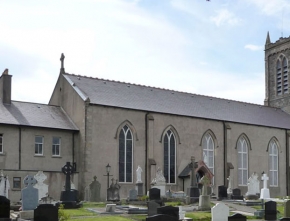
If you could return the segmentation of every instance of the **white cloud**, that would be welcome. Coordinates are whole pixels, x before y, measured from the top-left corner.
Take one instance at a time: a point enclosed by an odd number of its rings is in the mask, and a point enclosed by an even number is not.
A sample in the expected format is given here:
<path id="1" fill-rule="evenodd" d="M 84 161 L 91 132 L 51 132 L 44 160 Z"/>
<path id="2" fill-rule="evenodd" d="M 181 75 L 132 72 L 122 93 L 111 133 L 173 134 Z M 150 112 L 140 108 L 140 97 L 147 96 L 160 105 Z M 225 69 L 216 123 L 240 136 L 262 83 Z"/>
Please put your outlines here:
<path id="1" fill-rule="evenodd" d="M 263 46 L 255 45 L 251 44 L 247 44 L 246 46 L 245 44 L 245 48 L 250 50 L 255 51 L 263 50 Z"/>
<path id="2" fill-rule="evenodd" d="M 267 0 L 247 0 L 249 3 L 254 5 L 259 8 L 262 12 L 263 13 L 269 16 L 275 15 L 282 18 L 282 13 L 285 13 L 289 12 L 290 8 L 290 4 L 289 0 Z"/>
<path id="3" fill-rule="evenodd" d="M 232 13 L 226 9 L 221 9 L 215 12 L 218 14 L 216 16 L 212 16 L 211 15 L 210 20 L 216 24 L 216 26 L 227 25 L 225 24 L 229 25 L 234 26 L 240 23 L 242 21 L 238 18 Z"/>

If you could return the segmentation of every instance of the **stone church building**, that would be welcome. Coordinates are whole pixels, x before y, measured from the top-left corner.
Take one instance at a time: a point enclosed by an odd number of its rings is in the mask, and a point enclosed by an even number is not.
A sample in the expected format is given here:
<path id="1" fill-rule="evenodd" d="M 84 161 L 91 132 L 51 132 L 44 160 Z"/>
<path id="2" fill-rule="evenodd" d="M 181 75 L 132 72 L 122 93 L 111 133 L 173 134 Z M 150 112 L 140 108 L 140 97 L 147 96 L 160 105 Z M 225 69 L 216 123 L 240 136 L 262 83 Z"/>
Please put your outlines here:
<path id="1" fill-rule="evenodd" d="M 185 190 L 189 185 L 189 177 L 182 174 L 190 162 L 191 156 L 195 157 L 196 161 L 203 161 L 214 176 L 211 181 L 215 194 L 219 185 L 228 185 L 227 179 L 230 174 L 234 182 L 232 188 L 240 188 L 245 195 L 248 179 L 255 171 L 260 177 L 263 171 L 269 176 L 269 185 L 271 197 L 275 197 L 289 195 L 289 152 L 290 112 L 289 64 L 290 60 L 290 38 L 281 38 L 273 44 L 268 33 L 265 48 L 265 77 L 266 89 L 264 106 L 248 103 L 151 87 L 71 74 L 65 71 L 63 58 L 59 76 L 48 105 L 22 102 L 11 100 L 11 76 L 6 69 L 0 79 L 0 167 L 9 178 L 11 188 L 10 195 L 12 201 L 20 200 L 20 189 L 24 187 L 22 181 L 27 174 L 34 175 L 41 169 L 49 178 L 45 181 L 49 186 L 49 195 L 58 200 L 64 183 L 64 176 L 61 172 L 61 167 L 67 162 L 74 163 L 76 170 L 73 181 L 83 200 L 85 188 L 92 182 L 95 175 L 101 184 L 101 199 L 105 201 L 107 184 L 106 165 L 111 165 L 110 175 L 119 181 L 121 198 L 127 198 L 130 189 L 135 188 L 136 180 L 136 170 L 139 165 L 144 170 L 141 177 L 144 185 L 144 195 L 148 189 L 158 167 L 162 170 L 166 179 L 166 189 L 174 191 Z"/>

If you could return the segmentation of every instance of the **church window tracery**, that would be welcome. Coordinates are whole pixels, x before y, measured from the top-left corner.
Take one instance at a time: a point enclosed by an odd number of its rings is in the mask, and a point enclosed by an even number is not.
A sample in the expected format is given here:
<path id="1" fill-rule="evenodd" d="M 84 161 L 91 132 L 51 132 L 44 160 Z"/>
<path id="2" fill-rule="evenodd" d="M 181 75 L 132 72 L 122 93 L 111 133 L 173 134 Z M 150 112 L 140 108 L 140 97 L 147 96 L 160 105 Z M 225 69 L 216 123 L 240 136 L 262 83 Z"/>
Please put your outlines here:
<path id="1" fill-rule="evenodd" d="M 208 132 L 203 138 L 202 142 L 203 152 L 203 159 L 204 163 L 205 163 L 212 173 L 213 175 L 214 173 L 214 142 L 212 137 Z"/>
<path id="2" fill-rule="evenodd" d="M 119 182 L 132 182 L 132 178 L 133 172 L 132 174 L 133 167 L 132 169 L 133 163 L 133 140 L 132 133 L 130 129 L 126 124 L 120 131 L 119 138 Z"/>
<path id="3" fill-rule="evenodd" d="M 172 131 L 170 130 L 168 130 L 164 136 L 164 176 L 166 180 L 167 183 L 175 183 L 176 181 L 176 142 L 175 137 Z"/>
<path id="4" fill-rule="evenodd" d="M 241 137 L 238 141 L 237 145 L 238 155 L 238 184 L 244 186 L 242 185 L 247 185 L 248 175 L 248 144 L 245 138 L 243 137 Z"/>
<path id="5" fill-rule="evenodd" d="M 269 145 L 269 150 L 268 148 L 269 156 L 269 185 L 272 186 L 278 186 L 278 150 L 277 143 L 273 140 L 272 140 Z"/>

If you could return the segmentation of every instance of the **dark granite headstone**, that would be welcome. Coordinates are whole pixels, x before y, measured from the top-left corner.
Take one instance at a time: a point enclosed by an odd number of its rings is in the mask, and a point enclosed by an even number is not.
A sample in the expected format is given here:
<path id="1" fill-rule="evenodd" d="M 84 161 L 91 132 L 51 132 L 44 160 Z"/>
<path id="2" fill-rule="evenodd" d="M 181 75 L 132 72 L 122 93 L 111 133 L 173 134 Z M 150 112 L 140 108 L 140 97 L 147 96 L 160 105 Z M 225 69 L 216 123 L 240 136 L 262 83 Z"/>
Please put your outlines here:
<path id="1" fill-rule="evenodd" d="M 237 213 L 233 215 L 228 217 L 228 221 L 247 221 L 247 220 L 246 216 L 245 216 L 241 214 Z"/>
<path id="2" fill-rule="evenodd" d="M 158 208 L 157 209 L 157 214 L 163 214 L 168 215 L 174 217 L 178 220 L 179 216 L 179 209 L 178 207 L 168 206 L 163 206 Z"/>
<path id="3" fill-rule="evenodd" d="M 40 204 L 34 211 L 34 221 L 58 221 L 58 208 L 55 206 L 51 204 Z"/>
<path id="4" fill-rule="evenodd" d="M 148 203 L 147 201 L 148 212 L 148 216 L 152 216 L 157 214 L 157 208 L 160 208 L 160 204 L 154 201 L 149 201 Z"/>
<path id="5" fill-rule="evenodd" d="M 160 193 L 160 189 L 156 188 L 153 188 L 149 189 L 149 200 L 160 200 L 161 198 Z"/>
<path id="6" fill-rule="evenodd" d="M 174 217 L 163 214 L 156 214 L 158 215 L 151 216 L 146 218 L 146 221 L 177 221 L 179 220 Z"/>
<path id="7" fill-rule="evenodd" d="M 290 200 L 287 200 L 284 204 L 284 217 L 290 217 Z"/>
<path id="8" fill-rule="evenodd" d="M 231 199 L 238 200 L 243 200 L 243 196 L 241 194 L 241 190 L 238 188 L 236 188 L 232 190 L 232 192 Z"/>
<path id="9" fill-rule="evenodd" d="M 277 218 L 277 203 L 273 201 L 269 201 L 265 203 L 265 214 L 264 219 L 267 220 L 276 220 Z"/>
<path id="10" fill-rule="evenodd" d="M 218 200 L 227 199 L 227 187 L 222 185 L 223 186 L 218 186 Z"/>
<path id="11" fill-rule="evenodd" d="M 4 196 L 0 196 L 0 218 L 9 218 L 10 216 L 10 200 L 8 199 Z"/>

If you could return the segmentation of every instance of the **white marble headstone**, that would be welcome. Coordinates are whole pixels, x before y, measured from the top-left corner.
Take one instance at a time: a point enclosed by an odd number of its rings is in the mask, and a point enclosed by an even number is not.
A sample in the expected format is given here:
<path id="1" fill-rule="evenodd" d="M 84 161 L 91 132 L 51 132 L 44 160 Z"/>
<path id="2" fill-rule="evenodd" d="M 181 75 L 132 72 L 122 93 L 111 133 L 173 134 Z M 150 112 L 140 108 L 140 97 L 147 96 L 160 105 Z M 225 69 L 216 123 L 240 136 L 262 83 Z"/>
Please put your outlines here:
<path id="1" fill-rule="evenodd" d="M 38 189 L 38 194 L 39 200 L 42 198 L 47 196 L 48 194 L 48 185 L 43 182 L 45 181 L 47 177 L 43 172 L 44 171 L 38 171 L 38 172 L 34 177 L 37 181 L 37 182 L 34 186 L 34 188 Z"/>
<path id="2" fill-rule="evenodd" d="M 10 184 L 9 181 L 8 176 L 4 176 L 3 174 L 3 170 L 1 170 L 0 181 L 0 195 L 2 196 L 6 196 L 4 197 L 8 198 L 8 193 L 10 188 Z"/>
<path id="3" fill-rule="evenodd" d="M 261 179 L 263 180 L 263 188 L 261 189 L 260 198 L 261 199 L 266 199 L 270 198 L 270 193 L 268 188 L 267 187 L 267 181 L 269 180 L 269 176 L 268 178 L 267 174 L 264 173 Z"/>
<path id="4" fill-rule="evenodd" d="M 247 183 L 248 189 L 248 193 L 247 191 L 246 195 L 255 195 L 260 192 L 259 185 L 260 187 L 260 181 L 258 179 L 258 175 L 257 173 L 253 173 L 249 179 L 248 180 L 248 185 Z"/>
<path id="5" fill-rule="evenodd" d="M 223 203 L 218 203 L 213 207 L 211 208 L 212 220 L 213 221 L 224 221 L 228 220 L 229 212 L 229 207 Z"/>

